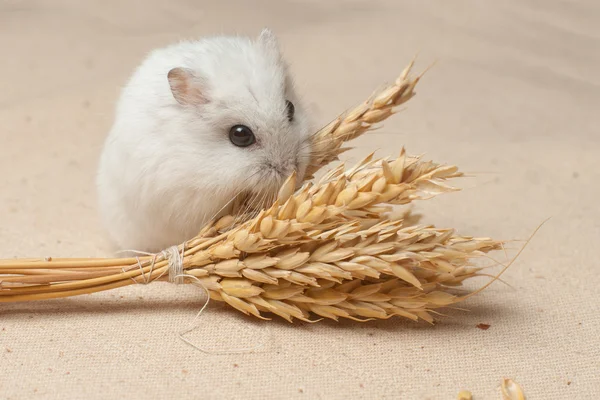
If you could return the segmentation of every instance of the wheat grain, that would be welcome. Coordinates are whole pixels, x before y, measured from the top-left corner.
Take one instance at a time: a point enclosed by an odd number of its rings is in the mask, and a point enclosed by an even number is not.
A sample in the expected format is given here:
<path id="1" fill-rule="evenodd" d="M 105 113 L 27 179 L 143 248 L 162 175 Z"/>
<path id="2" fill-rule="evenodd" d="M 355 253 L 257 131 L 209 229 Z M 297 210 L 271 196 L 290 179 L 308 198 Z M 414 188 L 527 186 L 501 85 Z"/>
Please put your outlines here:
<path id="1" fill-rule="evenodd" d="M 463 391 L 460 391 L 457 397 L 457 400 L 472 400 L 473 397 L 472 396 L 471 392 L 466 390 L 461 390 Z"/>
<path id="2" fill-rule="evenodd" d="M 510 379 L 505 379 L 502 380 L 501 386 L 501 390 L 504 400 L 525 400 L 524 394 L 521 388 L 517 383 Z"/>

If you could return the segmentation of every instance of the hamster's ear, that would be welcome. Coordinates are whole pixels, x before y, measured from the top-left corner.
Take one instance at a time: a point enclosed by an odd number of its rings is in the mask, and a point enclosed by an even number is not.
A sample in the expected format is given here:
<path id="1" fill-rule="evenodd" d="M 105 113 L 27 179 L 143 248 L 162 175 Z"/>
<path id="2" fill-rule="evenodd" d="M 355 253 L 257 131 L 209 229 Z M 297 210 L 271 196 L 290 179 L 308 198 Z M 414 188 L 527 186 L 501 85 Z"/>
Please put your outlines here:
<path id="1" fill-rule="evenodd" d="M 261 32 L 258 38 L 258 42 L 268 51 L 277 56 L 280 56 L 280 49 L 278 40 L 274 33 L 268 28 L 264 28 Z"/>
<path id="2" fill-rule="evenodd" d="M 171 69 L 168 73 L 168 79 L 172 93 L 177 102 L 183 105 L 199 105 L 209 102 L 203 92 L 201 85 L 201 81 L 197 78 L 191 70 L 184 68 L 178 67 Z"/>

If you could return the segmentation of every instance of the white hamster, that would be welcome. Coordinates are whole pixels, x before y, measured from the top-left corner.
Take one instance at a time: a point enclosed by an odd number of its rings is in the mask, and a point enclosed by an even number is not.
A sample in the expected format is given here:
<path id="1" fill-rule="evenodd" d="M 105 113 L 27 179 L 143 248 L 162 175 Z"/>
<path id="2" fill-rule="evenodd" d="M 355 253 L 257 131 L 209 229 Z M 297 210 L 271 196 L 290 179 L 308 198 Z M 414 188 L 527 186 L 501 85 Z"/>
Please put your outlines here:
<path id="1" fill-rule="evenodd" d="M 151 52 L 135 72 L 123 90 L 117 106 L 114 124 L 104 144 L 97 175 L 97 185 L 101 217 L 115 245 L 122 249 L 157 252 L 191 238 L 212 218 L 228 212 L 228 204 L 241 190 L 254 195 L 257 201 L 274 195 L 285 179 L 294 171 L 302 178 L 310 155 L 310 126 L 306 111 L 295 90 L 276 38 L 270 30 L 264 29 L 257 38 L 233 36 L 217 36 L 179 43 Z"/>

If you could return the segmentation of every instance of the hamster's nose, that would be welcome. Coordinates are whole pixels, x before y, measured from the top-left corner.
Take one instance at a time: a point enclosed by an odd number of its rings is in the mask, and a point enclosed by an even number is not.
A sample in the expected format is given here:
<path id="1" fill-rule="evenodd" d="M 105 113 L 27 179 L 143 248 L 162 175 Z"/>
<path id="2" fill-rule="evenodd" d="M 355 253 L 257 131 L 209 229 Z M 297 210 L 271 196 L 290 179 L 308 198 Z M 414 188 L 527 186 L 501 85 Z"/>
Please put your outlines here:
<path id="1" fill-rule="evenodd" d="M 268 160 L 265 165 L 270 168 L 276 172 L 283 177 L 286 177 L 290 175 L 295 171 L 297 171 L 298 167 L 297 162 L 294 158 L 294 160 L 287 160 L 278 162 L 274 160 Z"/>

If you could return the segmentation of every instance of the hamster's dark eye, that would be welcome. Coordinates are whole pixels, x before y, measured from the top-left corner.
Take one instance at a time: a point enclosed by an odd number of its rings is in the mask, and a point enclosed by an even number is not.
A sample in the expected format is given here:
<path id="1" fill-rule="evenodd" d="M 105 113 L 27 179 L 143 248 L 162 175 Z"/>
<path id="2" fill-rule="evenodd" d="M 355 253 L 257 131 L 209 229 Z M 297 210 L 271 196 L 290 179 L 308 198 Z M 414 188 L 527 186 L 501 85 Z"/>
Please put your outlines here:
<path id="1" fill-rule="evenodd" d="M 255 141 L 255 137 L 251 129 L 244 125 L 235 125 L 230 129 L 229 134 L 230 139 L 233 144 L 239 147 L 246 147 L 252 145 Z"/>
<path id="2" fill-rule="evenodd" d="M 295 107 L 293 103 L 291 102 L 286 100 L 286 107 L 288 120 L 291 122 L 293 120 L 295 112 Z"/>

